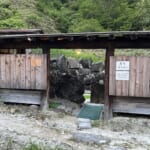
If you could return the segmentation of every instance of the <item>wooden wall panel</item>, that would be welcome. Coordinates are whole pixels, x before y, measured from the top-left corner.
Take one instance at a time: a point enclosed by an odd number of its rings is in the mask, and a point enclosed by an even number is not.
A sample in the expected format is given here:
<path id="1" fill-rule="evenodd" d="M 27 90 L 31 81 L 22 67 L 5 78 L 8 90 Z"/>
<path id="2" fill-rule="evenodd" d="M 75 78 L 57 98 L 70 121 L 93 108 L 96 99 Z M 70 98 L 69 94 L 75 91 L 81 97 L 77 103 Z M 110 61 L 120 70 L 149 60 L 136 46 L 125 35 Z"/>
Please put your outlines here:
<path id="1" fill-rule="evenodd" d="M 150 61 L 150 57 L 144 57 L 140 56 L 136 57 L 119 56 L 117 57 L 110 57 L 110 63 L 109 86 L 109 95 L 119 96 L 123 96 L 146 97 L 150 97 Z M 116 68 L 114 68 L 115 65 L 117 61 L 129 61 L 130 66 L 129 69 L 129 80 L 116 80 Z"/>
<path id="2" fill-rule="evenodd" d="M 126 113 L 138 114 L 142 114 L 149 115 L 150 113 L 150 103 L 149 98 L 133 97 L 115 97 L 113 101 L 113 105 L 112 106 L 113 112 Z"/>
<path id="3" fill-rule="evenodd" d="M 47 87 L 47 65 L 47 58 L 45 54 L 35 55 L 37 54 L 28 55 L 22 54 L 12 55 L 8 55 L 2 54 L 4 55 L 0 55 L 0 88 L 20 89 L 34 89 L 45 90 Z"/>

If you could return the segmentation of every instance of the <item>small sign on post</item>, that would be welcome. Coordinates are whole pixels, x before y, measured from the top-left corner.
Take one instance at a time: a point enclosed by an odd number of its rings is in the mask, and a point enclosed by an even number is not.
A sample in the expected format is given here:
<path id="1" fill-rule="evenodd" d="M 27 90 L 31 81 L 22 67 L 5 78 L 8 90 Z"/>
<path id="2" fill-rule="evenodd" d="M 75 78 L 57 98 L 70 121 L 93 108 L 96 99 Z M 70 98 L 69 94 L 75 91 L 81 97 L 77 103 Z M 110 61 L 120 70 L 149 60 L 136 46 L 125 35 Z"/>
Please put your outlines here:
<path id="1" fill-rule="evenodd" d="M 116 64 L 116 70 L 128 71 L 127 70 L 129 71 L 129 61 L 117 61 Z"/>
<path id="2" fill-rule="evenodd" d="M 117 61 L 116 64 L 116 80 L 127 80 L 125 81 L 129 80 L 129 69 L 130 71 L 129 65 L 129 61 Z"/>
<path id="3" fill-rule="evenodd" d="M 129 80 L 129 71 L 116 71 L 116 80 Z"/>

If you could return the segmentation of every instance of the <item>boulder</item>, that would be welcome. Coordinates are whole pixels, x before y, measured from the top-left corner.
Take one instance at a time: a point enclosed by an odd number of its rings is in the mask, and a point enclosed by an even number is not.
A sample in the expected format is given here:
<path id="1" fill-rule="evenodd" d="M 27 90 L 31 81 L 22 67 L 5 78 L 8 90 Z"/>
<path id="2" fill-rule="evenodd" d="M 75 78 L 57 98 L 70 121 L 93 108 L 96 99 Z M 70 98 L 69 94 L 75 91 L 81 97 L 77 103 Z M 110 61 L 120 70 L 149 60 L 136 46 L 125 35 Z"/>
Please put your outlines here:
<path id="1" fill-rule="evenodd" d="M 90 144 L 95 144 L 99 145 L 109 143 L 110 141 L 110 139 L 102 136 L 100 135 L 98 135 L 86 133 L 75 132 L 77 133 L 73 133 L 72 136 L 73 139 L 79 142 L 82 142 Z"/>
<path id="2" fill-rule="evenodd" d="M 84 67 L 82 68 L 90 68 L 92 64 L 92 60 L 90 59 L 82 59 L 78 62 Z"/>
<path id="3" fill-rule="evenodd" d="M 59 70 L 63 72 L 66 72 L 68 68 L 68 62 L 65 56 L 63 55 L 59 57 L 57 61 L 57 65 Z"/>
<path id="4" fill-rule="evenodd" d="M 70 76 L 68 74 L 65 76 L 61 76 L 61 79 L 60 79 L 58 84 L 56 86 L 56 92 L 55 90 L 56 96 L 66 99 L 70 99 L 69 100 L 74 102 L 77 103 L 83 103 L 85 99 L 84 99 L 83 95 L 84 91 L 84 86 L 82 82 L 77 79 L 79 78 Z"/>
<path id="5" fill-rule="evenodd" d="M 68 58 L 68 63 L 69 69 L 77 69 L 81 68 L 81 66 L 78 61 L 74 58 Z"/>
<path id="6" fill-rule="evenodd" d="M 104 71 L 104 63 L 100 62 L 98 62 L 91 65 L 91 72 L 100 72 Z"/>
<path id="7" fill-rule="evenodd" d="M 104 80 L 104 64 L 102 63 L 96 63 L 92 64 L 92 62 L 89 58 L 89 60 L 83 60 L 85 59 L 80 60 L 80 62 L 74 58 L 67 58 L 63 55 L 56 59 L 51 59 L 50 66 L 50 90 L 50 97 L 54 97 L 56 96 L 63 99 L 67 99 L 71 101 L 80 104 L 78 103 L 83 103 L 85 99 L 84 99 L 83 95 L 85 88 L 85 87 L 93 85 L 99 83 Z"/>

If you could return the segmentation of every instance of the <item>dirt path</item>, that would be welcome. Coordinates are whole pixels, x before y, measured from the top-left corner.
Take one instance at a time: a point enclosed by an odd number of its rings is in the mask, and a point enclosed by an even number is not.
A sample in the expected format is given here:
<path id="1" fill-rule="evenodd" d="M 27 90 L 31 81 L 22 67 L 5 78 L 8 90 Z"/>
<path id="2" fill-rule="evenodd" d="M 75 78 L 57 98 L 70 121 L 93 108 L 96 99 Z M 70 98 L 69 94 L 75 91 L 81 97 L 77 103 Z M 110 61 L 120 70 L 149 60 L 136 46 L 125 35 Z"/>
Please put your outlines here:
<path id="1" fill-rule="evenodd" d="M 46 148 L 48 150 L 51 148 L 58 148 L 66 150 L 73 150 L 71 149 L 78 150 L 150 150 L 150 118 L 140 118 L 118 117 L 114 118 L 107 122 L 93 122 L 93 128 L 84 130 L 77 130 L 77 124 L 76 126 L 77 119 L 76 117 L 68 115 L 63 112 L 48 111 L 44 113 L 38 111 L 36 107 L 22 106 L 12 106 L 1 105 L 0 108 L 0 150 L 21 150 L 23 146 L 27 146 L 30 142 L 35 143 L 41 146 Z M 100 135 L 109 139 L 110 139 L 109 143 L 99 144 L 86 143 L 82 142 L 78 142 L 72 139 L 72 133 L 82 133 L 94 135 Z"/>

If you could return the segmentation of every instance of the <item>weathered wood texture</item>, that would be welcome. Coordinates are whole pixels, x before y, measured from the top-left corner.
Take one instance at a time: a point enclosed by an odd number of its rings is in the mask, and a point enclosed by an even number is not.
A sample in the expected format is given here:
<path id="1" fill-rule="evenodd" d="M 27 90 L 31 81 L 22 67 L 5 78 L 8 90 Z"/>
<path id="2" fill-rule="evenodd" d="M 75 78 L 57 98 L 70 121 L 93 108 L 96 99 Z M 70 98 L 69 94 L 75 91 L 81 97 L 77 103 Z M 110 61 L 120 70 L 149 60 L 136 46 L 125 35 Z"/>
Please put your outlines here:
<path id="1" fill-rule="evenodd" d="M 0 101 L 5 102 L 15 103 L 30 104 L 35 104 L 40 105 L 41 103 L 41 98 L 42 100 L 41 94 L 42 96 L 42 91 L 22 90 L 14 90 L 0 89 Z"/>
<path id="2" fill-rule="evenodd" d="M 110 57 L 110 65 L 109 84 L 109 95 L 119 96 L 144 97 L 150 97 L 150 61 L 150 57 L 143 57 L 139 56 L 137 57 L 133 57 L 120 56 L 116 57 Z M 129 73 L 129 80 L 116 80 L 116 62 L 119 61 L 129 61 L 130 66 Z"/>
<path id="3" fill-rule="evenodd" d="M 138 114 L 142 114 L 149 115 L 150 113 L 150 100 L 149 98 L 133 97 L 115 97 L 113 100 L 112 108 L 113 112 L 126 113 Z"/>
<path id="4" fill-rule="evenodd" d="M 47 56 L 44 54 L 36 55 L 32 55 L 18 54 L 16 55 L 0 55 L 0 88 L 19 89 L 30 89 L 45 90 L 47 87 Z"/>
<path id="5" fill-rule="evenodd" d="M 46 76 L 47 74 L 46 79 L 47 85 L 46 92 L 43 93 L 42 98 L 41 104 L 41 108 L 43 111 L 48 109 L 49 94 L 50 92 L 50 49 L 46 47 L 43 47 L 43 53 L 46 54 L 47 60 L 48 60 L 46 65 L 45 65 L 47 68 L 47 72 Z"/>
<path id="6" fill-rule="evenodd" d="M 110 69 L 109 71 L 110 65 L 110 57 L 114 56 L 114 48 L 110 46 L 109 46 L 106 51 L 105 58 L 105 72 L 104 87 L 104 105 L 105 103 L 104 107 L 105 105 L 104 110 L 104 119 L 106 120 L 110 119 L 113 115 L 112 110 L 112 104 L 113 98 L 109 96 L 109 89 L 108 91 L 109 87 L 109 75 Z"/>

